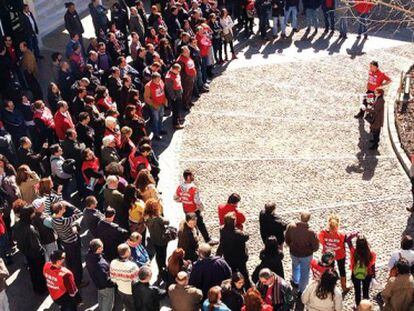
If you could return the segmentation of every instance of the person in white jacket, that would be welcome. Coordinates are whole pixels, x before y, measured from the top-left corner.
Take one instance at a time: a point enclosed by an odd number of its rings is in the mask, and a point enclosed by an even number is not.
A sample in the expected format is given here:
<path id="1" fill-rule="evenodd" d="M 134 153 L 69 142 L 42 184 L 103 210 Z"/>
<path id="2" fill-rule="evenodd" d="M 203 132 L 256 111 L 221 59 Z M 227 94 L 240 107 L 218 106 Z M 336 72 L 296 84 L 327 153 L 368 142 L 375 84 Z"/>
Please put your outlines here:
<path id="1" fill-rule="evenodd" d="M 321 277 L 320 281 L 314 281 L 309 284 L 304 291 L 302 295 L 302 302 L 305 306 L 305 310 L 310 311 L 342 311 L 342 298 L 341 291 L 335 286 L 338 280 L 338 276 L 336 272 L 329 269 L 324 272 Z"/>

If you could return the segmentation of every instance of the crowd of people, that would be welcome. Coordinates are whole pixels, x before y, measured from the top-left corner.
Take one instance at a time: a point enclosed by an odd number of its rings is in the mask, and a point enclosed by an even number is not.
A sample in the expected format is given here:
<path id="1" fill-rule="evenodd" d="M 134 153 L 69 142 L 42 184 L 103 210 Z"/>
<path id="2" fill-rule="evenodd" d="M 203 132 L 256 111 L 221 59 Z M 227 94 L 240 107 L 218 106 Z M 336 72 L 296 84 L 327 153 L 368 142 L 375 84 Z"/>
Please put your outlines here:
<path id="1" fill-rule="evenodd" d="M 164 213 L 165 208 L 158 187 L 160 167 L 152 146 L 171 130 L 181 130 L 185 124 L 185 117 L 202 93 L 207 92 L 216 67 L 237 58 L 234 43 L 235 36 L 243 27 L 248 36 L 252 35 L 255 15 L 259 18 L 259 33 L 264 38 L 273 18 L 272 35 L 285 38 L 290 17 L 293 32 L 297 31 L 298 0 L 250 0 L 225 3 L 208 0 L 154 2 L 148 15 L 142 1 L 116 0 L 108 11 L 99 0 L 92 0 L 89 6 L 96 37 L 89 40 L 83 39 L 84 28 L 74 3 L 65 3 L 64 23 L 70 37 L 65 51 L 52 53 L 52 77 L 45 97 L 37 77 L 37 63 L 43 59 L 38 47 L 38 30 L 35 18 L 26 4 L 21 16 L 26 38 L 15 47 L 12 36 L 5 36 L 0 48 L 0 92 L 4 100 L 0 119 L 0 310 L 9 310 L 5 280 L 16 249 L 24 255 L 34 292 L 40 295 L 48 294 L 64 310 L 77 310 L 82 303 L 81 289 L 89 284 L 83 275 L 83 261 L 96 291 L 99 310 L 110 311 L 117 300 L 127 310 L 157 311 L 166 300 L 173 310 L 234 311 L 289 310 L 302 303 L 307 310 L 342 311 L 342 300 L 349 292 L 347 275 L 354 285 L 355 310 L 374 310 L 368 291 L 376 276 L 376 255 L 363 235 L 356 232 L 342 233 L 338 215 L 330 215 L 327 228 L 317 233 L 309 227 L 310 213 L 302 212 L 298 222 L 287 225 L 276 213 L 276 205 L 269 202 L 259 214 L 260 232 L 263 244 L 259 263 L 251 274 L 247 268 L 249 235 L 243 230 L 247 218 L 238 207 L 241 197 L 236 193 L 229 195 L 227 202 L 217 207 L 217 217 L 221 226 L 219 240 L 212 238 L 203 219 L 203 203 L 196 185 L 194 172 L 186 170 L 173 198 L 183 205 L 184 218 L 177 229 L 171 226 Z M 404 235 L 400 249 L 392 255 L 389 264 L 390 278 L 376 300 L 390 310 L 400 311 L 409 310 L 414 301 L 414 281 L 410 271 L 414 262 L 413 239 Z M 383 124 L 383 87 L 391 80 L 378 69 L 378 63 L 372 61 L 364 104 L 356 117 L 364 117 L 371 125 L 374 150 L 378 147 L 380 130 Z M 304 0 L 303 5 L 309 32 L 311 26 L 317 28 L 317 9 L 321 8 L 325 21 L 325 31 L 335 31 L 335 0 L 316 1 Z M 358 34 L 367 34 L 366 18 L 373 5 L 367 1 L 357 1 L 355 9 L 363 18 Z M 283 267 L 284 248 L 288 247 L 292 262 L 292 275 L 289 281 Z M 168 257 L 167 244 L 177 239 L 177 247 Z M 340 35 L 346 38 L 346 23 L 340 20 Z M 167 131 L 164 119 L 171 117 L 173 129 Z M 322 255 L 318 261 L 313 255 L 322 247 Z M 158 270 L 153 272 L 150 262 L 154 259 Z M 88 254 L 82 254 L 82 244 L 88 246 Z M 374 92 L 374 100 L 366 100 Z"/>

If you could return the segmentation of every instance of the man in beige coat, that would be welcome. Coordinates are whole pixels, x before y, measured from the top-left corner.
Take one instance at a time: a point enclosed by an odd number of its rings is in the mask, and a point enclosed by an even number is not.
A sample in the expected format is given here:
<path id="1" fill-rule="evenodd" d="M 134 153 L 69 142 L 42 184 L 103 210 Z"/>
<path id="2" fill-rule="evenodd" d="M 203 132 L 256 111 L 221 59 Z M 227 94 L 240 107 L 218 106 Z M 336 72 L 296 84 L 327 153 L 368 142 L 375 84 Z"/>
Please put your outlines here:
<path id="1" fill-rule="evenodd" d="M 201 290 L 189 285 L 188 284 L 188 277 L 186 272 L 182 271 L 177 274 L 176 281 L 178 283 L 169 286 L 168 293 L 170 300 L 171 305 L 173 311 L 195 311 L 200 309 L 200 306 L 203 295 Z"/>

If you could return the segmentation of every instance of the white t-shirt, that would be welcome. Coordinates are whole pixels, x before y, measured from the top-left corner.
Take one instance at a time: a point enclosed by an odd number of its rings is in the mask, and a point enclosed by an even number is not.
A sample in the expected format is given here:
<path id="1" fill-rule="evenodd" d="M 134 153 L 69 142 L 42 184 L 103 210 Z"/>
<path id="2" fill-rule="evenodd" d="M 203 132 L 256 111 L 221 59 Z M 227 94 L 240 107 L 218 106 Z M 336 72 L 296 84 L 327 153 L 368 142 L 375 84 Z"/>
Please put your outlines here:
<path id="1" fill-rule="evenodd" d="M 409 262 L 410 266 L 414 264 L 414 250 L 399 250 L 397 251 L 396 251 L 392 254 L 388 264 L 389 271 L 390 270 L 394 267 L 395 263 L 399 260 L 400 256 Z"/>
<path id="2" fill-rule="evenodd" d="M 138 273 L 139 269 L 136 263 L 129 260 L 123 261 L 117 259 L 113 259 L 110 265 L 110 277 L 112 282 L 116 283 L 120 292 L 124 294 L 132 295 L 132 282 L 138 281 Z"/>

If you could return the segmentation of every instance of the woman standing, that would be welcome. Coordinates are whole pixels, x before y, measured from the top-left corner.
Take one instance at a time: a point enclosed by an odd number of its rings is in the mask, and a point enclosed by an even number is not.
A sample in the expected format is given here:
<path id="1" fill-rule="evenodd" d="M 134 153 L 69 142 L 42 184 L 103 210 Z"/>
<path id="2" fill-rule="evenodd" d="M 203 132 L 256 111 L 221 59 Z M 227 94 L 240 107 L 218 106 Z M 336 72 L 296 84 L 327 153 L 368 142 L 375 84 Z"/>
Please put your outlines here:
<path id="1" fill-rule="evenodd" d="M 259 279 L 258 275 L 260 271 L 264 268 L 268 268 L 279 276 L 284 278 L 284 272 L 283 265 L 282 261 L 284 256 L 282 251 L 279 247 L 278 239 L 274 236 L 269 236 L 266 241 L 264 249 L 260 252 L 260 256 L 261 262 L 255 269 L 252 275 L 252 279 L 254 283 L 257 283 Z"/>
<path id="2" fill-rule="evenodd" d="M 140 198 L 137 191 L 136 187 L 133 185 L 128 185 L 125 190 L 124 195 L 124 199 L 123 204 L 125 209 L 129 210 L 129 232 L 137 232 L 143 235 L 143 239 L 145 242 L 145 235 L 144 237 L 145 232 L 144 215 L 145 204 Z"/>
<path id="3" fill-rule="evenodd" d="M 223 281 L 222 286 L 221 284 L 222 290 L 222 301 L 227 307 L 233 311 L 240 311 L 244 303 L 244 299 L 243 297 L 245 293 L 244 287 L 245 281 L 244 276 L 239 272 L 235 272 L 237 273 L 233 273 L 232 278 L 228 280 Z"/>
<path id="4" fill-rule="evenodd" d="M 209 17 L 209 19 L 208 24 L 212 31 L 212 40 L 214 57 L 217 64 L 221 64 L 223 63 L 222 52 L 222 28 L 217 18 L 216 14 L 212 13 L 211 13 Z"/>
<path id="5" fill-rule="evenodd" d="M 224 7 L 221 11 L 220 18 L 220 24 L 223 29 L 222 35 L 223 37 L 224 45 L 225 61 L 228 61 L 227 50 L 227 45 L 229 44 L 232 55 L 232 59 L 237 59 L 234 49 L 233 42 L 233 29 L 234 24 L 232 19 L 225 8 Z"/>
<path id="6" fill-rule="evenodd" d="M 56 83 L 52 82 L 49 84 L 47 96 L 47 101 L 51 111 L 54 115 L 56 113 L 58 109 L 57 104 L 59 101 L 63 100 L 61 94 L 61 93 Z"/>
<path id="7" fill-rule="evenodd" d="M 373 104 L 367 107 L 366 113 L 373 115 L 373 121 L 370 125 L 370 130 L 373 137 L 371 141 L 374 144 L 368 149 L 372 150 L 376 150 L 378 147 L 380 139 L 380 133 L 384 123 L 384 109 L 385 103 L 384 98 L 384 90 L 381 88 L 377 88 L 374 93 L 375 97 Z"/>
<path id="8" fill-rule="evenodd" d="M 175 282 L 175 280 L 177 276 L 180 271 L 185 271 L 190 272 L 191 270 L 191 261 L 183 259 L 185 258 L 185 251 L 181 248 L 176 248 L 168 259 L 167 266 L 168 275 L 167 284 L 167 289 L 170 284 L 176 283 Z"/>
<path id="9" fill-rule="evenodd" d="M 153 199 L 160 200 L 161 196 L 156 187 L 156 185 L 154 179 L 151 174 L 147 169 L 142 169 L 139 173 L 135 182 L 136 188 L 137 186 L 138 191 L 142 198 L 145 203 L 150 199 L 152 198 Z M 162 212 L 162 207 L 161 210 Z"/>
<path id="10" fill-rule="evenodd" d="M 39 198 L 44 198 L 45 200 L 45 206 L 44 213 L 51 216 L 52 214 L 52 207 L 51 209 L 52 204 L 62 201 L 62 193 L 61 195 L 62 186 L 58 186 L 57 191 L 58 192 L 53 192 L 54 185 L 52 180 L 49 176 L 48 178 L 42 178 L 39 183 Z"/>
<path id="11" fill-rule="evenodd" d="M 318 238 L 323 247 L 322 253 L 324 254 L 328 252 L 334 253 L 339 272 L 341 279 L 341 285 L 344 295 L 349 292 L 350 289 L 346 286 L 346 268 L 345 270 L 346 251 L 345 246 L 346 236 L 343 232 L 339 231 L 340 218 L 336 215 L 330 215 L 328 219 L 328 229 L 325 229 L 320 232 Z"/>
<path id="12" fill-rule="evenodd" d="M 354 285 L 355 297 L 356 306 L 358 306 L 361 300 L 361 284 L 362 286 L 362 293 L 363 299 L 369 299 L 369 290 L 371 281 L 375 276 L 375 268 L 376 254 L 372 252 L 368 243 L 364 236 L 358 236 L 356 241 L 356 245 L 355 249 L 351 243 L 350 250 L 350 268 L 352 272 L 352 281 Z"/>
<path id="13" fill-rule="evenodd" d="M 340 292 L 336 287 L 338 277 L 337 273 L 331 270 L 326 270 L 322 275 L 320 282 L 314 281 L 307 286 L 302 295 L 302 302 L 305 306 L 306 310 L 311 311 L 342 311 L 342 296 Z"/>
<path id="14" fill-rule="evenodd" d="M 219 286 L 215 286 L 211 288 L 210 288 L 208 292 L 208 297 L 204 302 L 202 306 L 202 311 L 231 311 L 221 300 L 221 289 Z"/>
<path id="15" fill-rule="evenodd" d="M 168 225 L 169 221 L 161 216 L 161 205 L 159 200 L 153 199 L 149 199 L 145 205 L 144 216 L 147 227 L 149 231 L 151 240 L 155 249 L 156 257 L 156 261 L 161 275 L 166 266 L 167 245 L 168 243 L 165 239 L 166 229 L 166 225 Z"/>
<path id="16" fill-rule="evenodd" d="M 33 203 L 32 202 L 37 196 L 38 185 L 40 180 L 39 176 L 26 165 L 21 165 L 17 170 L 16 182 L 19 187 L 21 194 L 22 199 L 29 204 Z"/>

